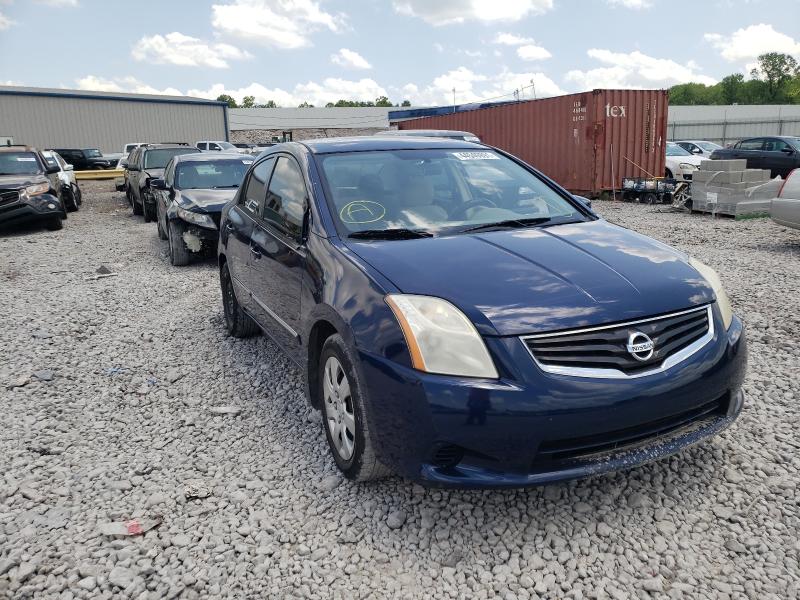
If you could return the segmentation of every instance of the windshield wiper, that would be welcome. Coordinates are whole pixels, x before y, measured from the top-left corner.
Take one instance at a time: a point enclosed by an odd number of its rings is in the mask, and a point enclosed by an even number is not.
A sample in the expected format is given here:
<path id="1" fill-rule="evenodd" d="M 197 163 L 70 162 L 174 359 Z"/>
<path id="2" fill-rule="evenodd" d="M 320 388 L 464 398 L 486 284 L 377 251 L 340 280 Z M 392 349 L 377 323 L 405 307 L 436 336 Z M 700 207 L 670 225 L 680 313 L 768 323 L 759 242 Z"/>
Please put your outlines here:
<path id="1" fill-rule="evenodd" d="M 542 224 L 551 221 L 551 217 L 537 217 L 535 218 L 511 219 L 495 222 L 487 223 L 471 227 L 461 230 L 461 233 L 474 232 L 493 229 L 504 228 L 523 228 L 532 225 Z"/>
<path id="2" fill-rule="evenodd" d="M 213 186 L 213 189 L 219 189 L 234 188 L 238 188 L 239 186 L 239 184 L 229 184 L 231 185 L 227 185 Z"/>
<path id="3" fill-rule="evenodd" d="M 424 230 L 415 230 L 404 228 L 392 228 L 388 229 L 375 229 L 358 231 L 349 234 L 347 237 L 357 239 L 374 239 L 397 240 L 424 238 L 433 237 L 433 234 Z"/>

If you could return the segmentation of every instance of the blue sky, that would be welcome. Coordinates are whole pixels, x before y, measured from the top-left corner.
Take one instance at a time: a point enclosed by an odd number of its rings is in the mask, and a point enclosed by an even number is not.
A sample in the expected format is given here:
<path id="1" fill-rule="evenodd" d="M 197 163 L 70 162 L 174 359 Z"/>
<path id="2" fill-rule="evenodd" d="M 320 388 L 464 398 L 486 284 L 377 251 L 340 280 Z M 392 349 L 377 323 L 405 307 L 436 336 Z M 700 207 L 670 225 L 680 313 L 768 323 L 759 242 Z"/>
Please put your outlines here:
<path id="1" fill-rule="evenodd" d="M 600 87 L 665 87 L 687 81 L 711 83 L 732 72 L 748 72 L 758 54 L 772 50 L 790 53 L 800 60 L 800 0 L 165 0 L 0 0 L 0 84 L 213 96 L 226 92 L 239 99 L 248 94 L 289 107 L 306 100 L 318 105 L 341 98 L 373 100 L 383 94 L 396 103 L 408 98 L 414 105 L 447 103 L 464 102 L 510 95 L 519 87 L 522 97 L 532 97 L 531 80 L 539 97 Z"/>

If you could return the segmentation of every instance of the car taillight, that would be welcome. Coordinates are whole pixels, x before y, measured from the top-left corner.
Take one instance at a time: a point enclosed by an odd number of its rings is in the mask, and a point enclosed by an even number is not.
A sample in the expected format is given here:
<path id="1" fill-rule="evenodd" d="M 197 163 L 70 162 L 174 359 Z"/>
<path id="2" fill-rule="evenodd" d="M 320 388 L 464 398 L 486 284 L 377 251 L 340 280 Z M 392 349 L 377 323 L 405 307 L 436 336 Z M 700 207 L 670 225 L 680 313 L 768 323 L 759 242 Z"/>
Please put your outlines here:
<path id="1" fill-rule="evenodd" d="M 787 182 L 798 170 L 799 169 L 792 169 L 794 170 L 790 171 L 784 180 L 778 192 L 777 197 L 782 197 L 782 193 L 785 186 Z"/>

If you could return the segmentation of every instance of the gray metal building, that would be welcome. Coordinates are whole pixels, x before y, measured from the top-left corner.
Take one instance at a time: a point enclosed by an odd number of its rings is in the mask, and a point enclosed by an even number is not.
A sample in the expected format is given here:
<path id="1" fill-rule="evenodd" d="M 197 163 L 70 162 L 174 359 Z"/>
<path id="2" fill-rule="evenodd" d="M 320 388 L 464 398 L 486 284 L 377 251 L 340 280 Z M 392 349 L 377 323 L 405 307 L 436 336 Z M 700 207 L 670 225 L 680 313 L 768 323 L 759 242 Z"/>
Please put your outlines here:
<path id="1" fill-rule="evenodd" d="M 0 136 L 12 136 L 15 143 L 23 143 L 42 148 L 98 148 L 104 153 L 121 152 L 126 142 L 187 142 L 191 144 L 198 140 L 228 140 L 227 107 L 226 103 L 200 98 L 55 89 L 0 86 Z"/>
<path id="2" fill-rule="evenodd" d="M 700 105 L 696 106 L 669 106 L 667 134 L 670 140 L 694 139 L 711 141 L 724 145 L 746 138 L 753 137 L 781 135 L 792 136 L 800 136 L 800 105 Z"/>

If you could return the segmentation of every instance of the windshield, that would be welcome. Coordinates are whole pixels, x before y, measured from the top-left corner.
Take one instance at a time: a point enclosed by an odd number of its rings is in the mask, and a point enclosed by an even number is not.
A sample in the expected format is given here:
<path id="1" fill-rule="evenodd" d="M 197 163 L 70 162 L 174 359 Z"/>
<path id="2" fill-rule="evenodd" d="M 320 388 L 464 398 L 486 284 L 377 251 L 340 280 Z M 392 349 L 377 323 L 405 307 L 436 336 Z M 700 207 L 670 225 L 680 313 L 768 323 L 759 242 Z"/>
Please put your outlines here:
<path id="1" fill-rule="evenodd" d="M 700 141 L 698 142 L 694 142 L 695 144 L 704 150 L 709 151 L 713 151 L 718 149 L 722 149 L 722 146 L 711 142 Z"/>
<path id="2" fill-rule="evenodd" d="M 692 154 L 678 145 L 674 143 L 666 143 L 666 156 L 692 156 Z"/>
<path id="3" fill-rule="evenodd" d="M 0 152 L 0 175 L 23 175 L 40 174 L 43 170 L 35 154 L 31 152 Z"/>
<path id="4" fill-rule="evenodd" d="M 239 186 L 252 160 L 219 160 L 215 161 L 191 162 L 177 165 L 176 172 L 175 187 L 179 189 L 197 189 L 230 188 Z"/>
<path id="5" fill-rule="evenodd" d="M 178 155 L 193 153 L 197 153 L 200 151 L 196 148 L 184 147 L 179 148 L 171 148 L 147 150 L 144 159 L 144 169 L 164 168 L 171 158 Z"/>
<path id="6" fill-rule="evenodd" d="M 87 158 L 98 158 L 102 157 L 102 156 L 101 152 L 97 149 L 88 149 L 84 151 L 84 153 Z"/>
<path id="7" fill-rule="evenodd" d="M 319 159 L 332 200 L 332 210 L 339 225 L 347 234 L 369 230 L 403 229 L 422 230 L 432 232 L 452 228 L 466 229 L 485 224 L 532 219 L 555 223 L 584 221 L 588 219 L 578 209 L 534 175 L 513 161 L 491 150 L 441 150 L 357 152 L 321 155 Z"/>

